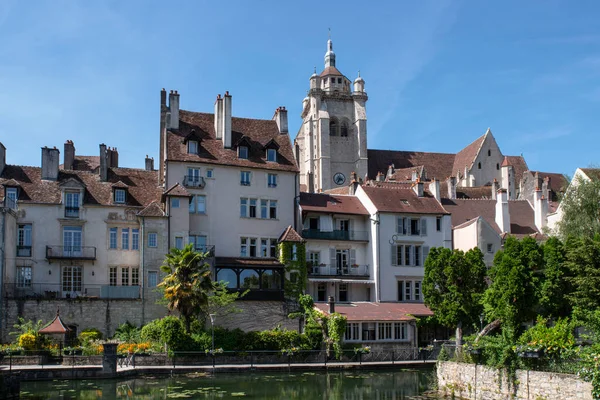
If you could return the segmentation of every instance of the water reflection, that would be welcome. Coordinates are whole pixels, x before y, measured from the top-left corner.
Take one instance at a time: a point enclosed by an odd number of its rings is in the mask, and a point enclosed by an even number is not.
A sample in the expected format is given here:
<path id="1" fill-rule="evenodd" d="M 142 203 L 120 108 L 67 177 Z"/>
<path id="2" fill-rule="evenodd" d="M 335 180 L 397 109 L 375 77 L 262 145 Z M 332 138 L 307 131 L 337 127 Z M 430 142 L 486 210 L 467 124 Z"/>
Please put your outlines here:
<path id="1" fill-rule="evenodd" d="M 371 371 L 282 373 L 263 373 L 219 374 L 214 377 L 209 375 L 199 374 L 177 375 L 172 377 L 152 376 L 139 377 L 127 380 L 88 380 L 70 381 L 60 380 L 41 382 L 23 382 L 21 386 L 21 399 L 168 399 L 179 398 L 206 399 L 305 399 L 348 400 L 393 400 L 410 399 L 428 390 L 434 373 L 430 370 L 400 370 L 398 371 Z"/>

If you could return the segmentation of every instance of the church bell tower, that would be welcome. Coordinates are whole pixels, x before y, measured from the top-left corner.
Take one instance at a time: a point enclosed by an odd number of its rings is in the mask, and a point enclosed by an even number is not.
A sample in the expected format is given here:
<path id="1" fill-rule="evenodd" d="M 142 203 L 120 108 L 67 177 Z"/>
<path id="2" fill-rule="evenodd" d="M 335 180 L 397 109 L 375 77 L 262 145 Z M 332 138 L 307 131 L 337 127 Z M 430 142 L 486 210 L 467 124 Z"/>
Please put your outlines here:
<path id="1" fill-rule="evenodd" d="M 310 88 L 307 95 L 303 100 L 302 125 L 295 140 L 297 162 L 300 169 L 301 190 L 309 192 L 317 192 L 349 185 L 352 171 L 362 178 L 367 174 L 367 132 L 366 103 L 368 99 L 365 89 L 365 83 L 359 74 L 353 83 L 336 68 L 336 57 L 331 39 L 327 43 L 324 70 L 318 75 L 315 70 L 310 79 Z"/>

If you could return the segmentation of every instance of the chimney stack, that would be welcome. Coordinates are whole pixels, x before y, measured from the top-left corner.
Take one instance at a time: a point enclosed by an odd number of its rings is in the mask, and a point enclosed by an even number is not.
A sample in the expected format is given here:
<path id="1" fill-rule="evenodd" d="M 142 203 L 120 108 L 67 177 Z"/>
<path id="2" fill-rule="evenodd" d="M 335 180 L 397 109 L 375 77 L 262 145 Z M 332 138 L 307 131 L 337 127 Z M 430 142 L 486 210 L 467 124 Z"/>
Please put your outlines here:
<path id="1" fill-rule="evenodd" d="M 441 203 L 441 198 L 440 183 L 438 179 L 434 178 L 432 182 L 429 185 L 429 190 L 437 201 Z"/>
<path id="2" fill-rule="evenodd" d="M 41 177 L 42 180 L 58 180 L 59 164 L 59 156 L 60 152 L 56 147 L 52 148 L 44 147 L 43 146 L 42 151 L 41 170 L 42 168 Z"/>
<path id="3" fill-rule="evenodd" d="M 497 194 L 495 214 L 495 221 L 499 228 L 502 233 L 510 233 L 510 219 L 508 199 L 508 194 L 506 189 L 503 188 L 498 190 Z"/>
<path id="4" fill-rule="evenodd" d="M 180 98 L 178 92 L 171 90 L 169 94 L 169 104 L 170 118 L 168 122 L 168 129 L 179 130 L 179 104 Z M 162 101 L 162 96 L 161 100 Z"/>
<path id="5" fill-rule="evenodd" d="M 273 120 L 275 120 L 277 124 L 280 134 L 288 134 L 288 117 L 286 108 L 282 106 L 281 106 L 277 108 L 273 117 Z"/>
<path id="6" fill-rule="evenodd" d="M 118 152 L 117 148 L 112 148 L 108 147 L 107 150 L 107 167 L 110 168 L 118 168 Z"/>
<path id="7" fill-rule="evenodd" d="M 153 171 L 154 169 L 154 162 L 153 158 L 149 158 L 147 154 L 146 156 L 145 161 L 145 170 L 148 171 Z"/>
<path id="8" fill-rule="evenodd" d="M 335 313 L 335 301 L 333 296 L 329 296 L 328 299 L 329 309 L 329 313 L 330 315 L 334 313 Z"/>
<path id="9" fill-rule="evenodd" d="M 357 174 L 355 173 L 357 172 L 352 172 L 350 176 L 351 176 L 351 181 L 349 187 L 349 195 L 354 195 L 356 192 L 357 187 L 360 185 L 359 179 Z"/>
<path id="10" fill-rule="evenodd" d="M 376 182 L 384 182 L 385 178 L 386 177 L 382 174 L 384 173 L 378 172 L 376 178 Z"/>
<path id="11" fill-rule="evenodd" d="M 74 145 L 73 141 L 69 140 L 67 140 L 64 144 L 64 161 L 63 166 L 64 170 L 73 170 L 74 165 L 75 151 Z"/>
<path id="12" fill-rule="evenodd" d="M 394 171 L 394 165 L 392 164 L 391 163 L 388 167 L 386 178 L 389 179 L 391 179 L 393 175 Z"/>
<path id="13" fill-rule="evenodd" d="M 232 96 L 226 90 L 223 100 L 223 144 L 225 148 L 231 148 L 232 144 Z"/>
<path id="14" fill-rule="evenodd" d="M 419 179 L 418 178 L 415 184 L 413 184 L 413 189 L 417 195 L 419 197 L 423 197 L 424 192 L 423 191 L 424 183 Z"/>
<path id="15" fill-rule="evenodd" d="M 220 94 L 218 94 L 214 106 L 214 121 L 215 139 L 223 139 L 223 99 Z"/>
<path id="16" fill-rule="evenodd" d="M 456 199 L 456 177 L 451 176 L 447 178 L 447 182 L 448 196 L 449 199 Z"/>
<path id="17" fill-rule="evenodd" d="M 162 106 L 166 106 L 166 92 L 165 88 L 162 88 L 160 95 L 160 100 L 161 108 L 162 110 Z"/>
<path id="18" fill-rule="evenodd" d="M 108 167 L 107 162 L 108 164 L 108 158 L 107 149 L 106 145 L 103 143 L 99 145 L 99 157 L 100 163 L 99 172 L 101 181 L 107 181 Z"/>
<path id="19" fill-rule="evenodd" d="M 547 226 L 548 202 L 548 198 L 544 196 L 543 191 L 538 186 L 534 194 L 534 210 L 535 224 L 540 232 Z"/>
<path id="20" fill-rule="evenodd" d="M 500 187 L 500 185 L 496 178 L 494 178 L 491 188 L 491 199 L 496 200 L 497 196 L 497 193 Z"/>
<path id="21" fill-rule="evenodd" d="M 0 175 L 1 175 L 6 165 L 6 149 L 4 145 L 0 142 Z"/>

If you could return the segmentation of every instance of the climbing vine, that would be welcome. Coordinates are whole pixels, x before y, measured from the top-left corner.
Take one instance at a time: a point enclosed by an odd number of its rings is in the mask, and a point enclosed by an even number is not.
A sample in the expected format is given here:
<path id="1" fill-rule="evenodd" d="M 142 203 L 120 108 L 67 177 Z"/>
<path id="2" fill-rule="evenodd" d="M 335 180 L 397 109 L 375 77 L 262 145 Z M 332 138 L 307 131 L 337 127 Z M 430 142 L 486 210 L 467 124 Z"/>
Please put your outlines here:
<path id="1" fill-rule="evenodd" d="M 295 242 L 283 242 L 279 244 L 279 260 L 285 267 L 284 293 L 287 298 L 293 300 L 298 301 L 299 297 L 303 294 L 306 287 L 307 281 L 306 256 L 306 250 L 305 243 Z"/>
<path id="2" fill-rule="evenodd" d="M 347 322 L 347 318 L 338 313 L 333 313 L 327 317 L 327 335 L 332 346 L 335 354 L 336 358 L 340 359 L 342 355 L 342 342 L 346 329 Z"/>

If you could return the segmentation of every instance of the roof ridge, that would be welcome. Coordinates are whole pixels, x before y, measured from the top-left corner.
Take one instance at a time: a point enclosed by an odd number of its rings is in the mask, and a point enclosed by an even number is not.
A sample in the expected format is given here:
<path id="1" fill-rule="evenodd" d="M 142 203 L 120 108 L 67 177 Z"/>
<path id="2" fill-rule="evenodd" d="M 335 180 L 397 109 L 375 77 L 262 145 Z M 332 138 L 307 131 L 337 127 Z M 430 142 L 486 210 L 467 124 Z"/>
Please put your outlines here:
<path id="1" fill-rule="evenodd" d="M 231 116 L 232 120 L 236 119 L 237 120 L 257 121 L 261 121 L 270 122 L 276 123 L 277 122 L 272 119 L 268 118 L 261 119 L 263 118 L 253 118 L 245 117 Z M 180 109 L 180 113 L 181 111 L 193 114 L 201 114 L 214 117 L 214 113 L 203 112 Z"/>

